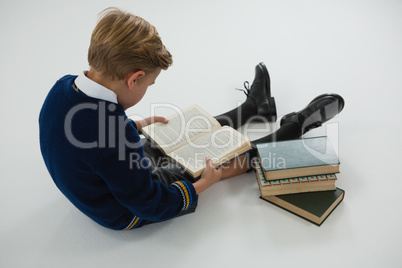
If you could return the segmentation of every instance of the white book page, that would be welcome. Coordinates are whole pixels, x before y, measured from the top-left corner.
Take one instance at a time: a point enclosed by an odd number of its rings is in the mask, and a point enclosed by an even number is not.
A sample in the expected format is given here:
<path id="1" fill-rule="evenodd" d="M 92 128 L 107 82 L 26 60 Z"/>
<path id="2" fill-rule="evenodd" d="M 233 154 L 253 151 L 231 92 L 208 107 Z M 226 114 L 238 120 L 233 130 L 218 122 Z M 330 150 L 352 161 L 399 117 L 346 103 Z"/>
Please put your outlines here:
<path id="1" fill-rule="evenodd" d="M 244 144 L 249 142 L 247 138 L 237 131 L 230 127 L 224 126 L 214 132 L 204 136 L 192 142 L 169 154 L 169 155 L 188 169 L 194 172 L 205 168 L 205 155 L 212 159 L 215 167 L 230 160 L 235 157 L 232 153 Z"/>
<path id="2" fill-rule="evenodd" d="M 220 128 L 220 125 L 217 120 L 210 115 L 198 105 L 194 105 L 184 109 L 180 112 L 166 118 L 170 121 L 166 124 L 160 122 L 152 124 L 142 129 L 143 134 L 154 141 L 167 154 L 202 136 Z"/>

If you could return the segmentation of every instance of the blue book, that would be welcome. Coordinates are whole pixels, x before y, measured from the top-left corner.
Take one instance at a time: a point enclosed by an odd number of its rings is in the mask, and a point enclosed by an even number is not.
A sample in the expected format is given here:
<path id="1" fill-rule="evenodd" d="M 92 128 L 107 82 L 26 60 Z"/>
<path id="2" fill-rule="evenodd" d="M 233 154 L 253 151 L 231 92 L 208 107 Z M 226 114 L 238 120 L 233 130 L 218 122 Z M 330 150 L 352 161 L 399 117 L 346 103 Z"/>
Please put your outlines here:
<path id="1" fill-rule="evenodd" d="M 261 164 L 266 180 L 274 180 L 298 177 L 328 174 L 339 173 L 339 159 L 333 147 L 327 137 L 323 136 L 321 137 L 303 138 L 301 139 L 257 144 L 257 148 Z"/>

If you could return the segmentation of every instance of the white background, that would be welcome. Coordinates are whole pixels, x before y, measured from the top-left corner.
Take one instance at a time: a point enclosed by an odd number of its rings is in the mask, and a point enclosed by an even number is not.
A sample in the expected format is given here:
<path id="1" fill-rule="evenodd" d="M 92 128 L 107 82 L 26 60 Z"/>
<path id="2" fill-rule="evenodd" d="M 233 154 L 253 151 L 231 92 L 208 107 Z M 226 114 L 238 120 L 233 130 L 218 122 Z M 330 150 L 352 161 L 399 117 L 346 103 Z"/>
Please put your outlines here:
<path id="1" fill-rule="evenodd" d="M 43 1 L 1 0 L 0 5 L 0 111 L 1 117 L 0 146 L 0 267 L 276 267 L 402 267 L 401 166 L 401 133 L 402 2 L 386 0 L 370 1 L 95 1 Z M 53 184 L 41 157 L 39 148 L 38 115 L 46 94 L 57 79 L 66 74 L 77 74 L 88 68 L 86 56 L 90 36 L 99 12 L 109 6 L 117 6 L 143 17 L 156 26 L 165 44 L 174 56 L 174 65 L 166 72 L 162 72 L 155 85 L 150 87 L 143 101 L 126 112 L 131 116 L 149 116 L 151 103 L 171 103 L 183 108 L 196 102 L 214 115 L 225 112 L 244 100 L 244 94 L 233 89 L 242 87 L 243 81 L 253 81 L 255 65 L 262 61 L 268 66 L 272 82 L 272 93 L 276 100 L 278 115 L 302 109 L 310 100 L 321 93 L 334 92 L 342 95 L 346 102 L 345 110 L 333 121 L 339 125 L 339 146 L 341 169 L 337 186 L 346 191 L 345 199 L 320 228 L 260 199 L 253 172 L 221 181 L 200 195 L 197 213 L 127 232 L 112 231 L 97 225 L 72 206 Z"/>

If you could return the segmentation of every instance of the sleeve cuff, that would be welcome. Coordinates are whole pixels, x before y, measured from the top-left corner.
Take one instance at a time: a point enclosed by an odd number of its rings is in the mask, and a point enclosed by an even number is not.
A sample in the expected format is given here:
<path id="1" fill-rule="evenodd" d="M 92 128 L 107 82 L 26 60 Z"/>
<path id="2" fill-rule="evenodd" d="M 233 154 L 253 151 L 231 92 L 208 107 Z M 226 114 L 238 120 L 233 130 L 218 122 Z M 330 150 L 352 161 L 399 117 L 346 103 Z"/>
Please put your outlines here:
<path id="1" fill-rule="evenodd" d="M 130 119 L 131 124 L 134 126 L 138 133 L 138 129 L 137 125 L 134 120 Z"/>
<path id="2" fill-rule="evenodd" d="M 185 181 L 178 181 L 172 184 L 172 186 L 174 186 L 178 189 L 181 194 L 183 202 L 183 205 L 182 210 L 185 210 L 196 202 L 198 197 L 196 194 L 196 192 L 194 186 L 193 187 L 192 183 Z"/>

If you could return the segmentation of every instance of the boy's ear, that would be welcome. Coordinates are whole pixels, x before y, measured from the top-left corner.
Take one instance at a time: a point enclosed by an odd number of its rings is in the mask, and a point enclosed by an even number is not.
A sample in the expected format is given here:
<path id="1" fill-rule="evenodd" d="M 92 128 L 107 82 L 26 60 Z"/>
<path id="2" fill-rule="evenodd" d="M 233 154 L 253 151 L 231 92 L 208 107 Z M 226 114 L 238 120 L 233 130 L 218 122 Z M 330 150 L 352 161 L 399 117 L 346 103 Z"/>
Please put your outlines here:
<path id="1" fill-rule="evenodd" d="M 126 83 L 130 91 L 131 90 L 133 89 L 135 84 L 137 83 L 139 79 L 145 76 L 145 72 L 141 70 L 139 71 L 133 72 L 127 75 Z"/>

